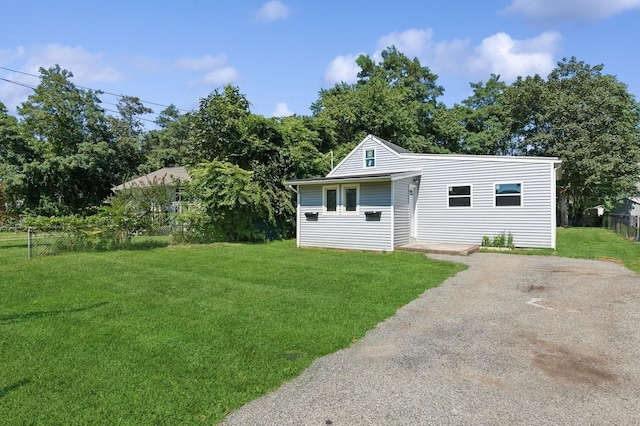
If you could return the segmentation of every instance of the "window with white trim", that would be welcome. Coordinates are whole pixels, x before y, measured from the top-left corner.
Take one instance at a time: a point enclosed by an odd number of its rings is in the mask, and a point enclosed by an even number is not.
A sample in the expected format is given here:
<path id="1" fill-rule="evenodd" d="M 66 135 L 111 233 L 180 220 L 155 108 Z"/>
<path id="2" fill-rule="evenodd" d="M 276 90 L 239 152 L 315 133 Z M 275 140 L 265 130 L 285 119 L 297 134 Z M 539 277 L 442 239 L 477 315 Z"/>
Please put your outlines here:
<path id="1" fill-rule="evenodd" d="M 347 214 L 352 213 L 357 213 L 359 205 L 359 184 L 347 184 L 342 186 L 343 212 Z"/>
<path id="2" fill-rule="evenodd" d="M 495 207 L 512 206 L 522 206 L 522 183 L 501 183 L 494 185 L 495 193 Z"/>
<path id="3" fill-rule="evenodd" d="M 471 185 L 461 185 L 459 186 L 448 186 L 448 207 L 471 207 L 472 205 L 471 199 L 472 195 L 472 189 Z"/>
<path id="4" fill-rule="evenodd" d="M 365 167 L 368 168 L 374 167 L 376 166 L 375 155 L 375 149 L 369 149 L 365 150 Z"/>
<path id="5" fill-rule="evenodd" d="M 330 214 L 338 214 L 338 185 L 333 185 L 331 186 L 323 186 L 323 212 Z"/>

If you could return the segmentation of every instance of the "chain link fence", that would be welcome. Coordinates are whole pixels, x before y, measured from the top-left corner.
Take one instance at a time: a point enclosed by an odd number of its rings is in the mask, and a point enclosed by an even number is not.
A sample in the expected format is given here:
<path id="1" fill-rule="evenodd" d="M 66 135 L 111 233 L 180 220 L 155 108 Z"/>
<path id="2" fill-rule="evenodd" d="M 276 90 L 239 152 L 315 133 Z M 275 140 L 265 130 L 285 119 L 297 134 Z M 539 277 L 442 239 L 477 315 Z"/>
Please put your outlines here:
<path id="1" fill-rule="evenodd" d="M 606 215 L 603 219 L 603 227 L 604 227 L 630 240 L 640 241 L 640 216 L 618 215 Z"/>

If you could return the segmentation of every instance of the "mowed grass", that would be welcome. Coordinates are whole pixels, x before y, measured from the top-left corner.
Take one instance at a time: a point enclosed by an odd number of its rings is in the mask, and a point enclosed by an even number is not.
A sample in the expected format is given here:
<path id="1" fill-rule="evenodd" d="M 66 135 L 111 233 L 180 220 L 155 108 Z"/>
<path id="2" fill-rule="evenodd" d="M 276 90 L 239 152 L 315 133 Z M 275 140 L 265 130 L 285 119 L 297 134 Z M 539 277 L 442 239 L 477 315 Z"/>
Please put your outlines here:
<path id="1" fill-rule="evenodd" d="M 500 253 L 515 254 L 548 255 L 554 255 L 564 257 L 616 261 L 633 271 L 640 274 L 640 243 L 628 240 L 611 231 L 601 228 L 589 228 L 577 227 L 575 228 L 558 228 L 556 250 L 550 249 L 541 249 L 531 250 L 521 249 L 505 251 Z"/>
<path id="2" fill-rule="evenodd" d="M 25 246 L 0 240 L 0 418 L 3 424 L 132 424 L 214 424 L 223 419 L 226 413 L 280 386 L 284 382 L 296 376 L 316 358 L 348 346 L 423 292 L 464 268 L 458 264 L 432 261 L 420 254 L 347 252 L 313 249 L 297 249 L 292 241 L 258 245 L 233 245 L 175 246 L 150 250 L 68 254 L 27 260 Z"/>
<path id="3" fill-rule="evenodd" d="M 559 228 L 557 232 L 557 256 L 566 257 L 605 260 L 612 260 L 621 262 L 625 267 L 640 274 L 640 243 L 626 239 L 611 231 L 601 228 Z"/>

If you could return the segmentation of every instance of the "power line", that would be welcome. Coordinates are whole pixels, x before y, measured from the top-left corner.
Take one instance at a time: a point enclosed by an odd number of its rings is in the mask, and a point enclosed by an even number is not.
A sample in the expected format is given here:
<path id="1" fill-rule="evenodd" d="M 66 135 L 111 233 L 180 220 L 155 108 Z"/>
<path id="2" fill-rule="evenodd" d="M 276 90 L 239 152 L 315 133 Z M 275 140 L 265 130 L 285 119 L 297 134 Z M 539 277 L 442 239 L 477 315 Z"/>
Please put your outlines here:
<path id="1" fill-rule="evenodd" d="M 120 98 L 129 97 L 133 97 L 126 95 L 118 94 L 97 89 L 90 88 L 85 86 L 77 85 L 75 86 L 82 89 L 89 90 L 102 93 Z M 0 66 L 0 69 L 33 77 L 40 79 L 42 78 L 41 76 Z M 25 87 L 35 89 L 35 86 L 31 86 L 25 83 L 11 81 L 3 78 L 0 78 L 2 80 Z M 143 103 L 167 108 L 171 106 L 143 100 L 138 98 L 139 101 Z M 173 106 L 180 111 L 189 112 L 189 110 L 184 109 Z"/>
<path id="2" fill-rule="evenodd" d="M 26 83 L 18 82 L 7 79 L 0 77 L 0 80 L 20 86 L 34 90 L 37 87 Z M 137 117 L 137 119 L 145 121 L 152 123 L 157 124 L 156 121 L 139 117 Z M 121 113 L 118 111 L 102 107 L 101 108 L 102 110 L 112 112 L 117 114 Z M 103 104 L 107 104 L 110 105 L 117 106 L 117 104 L 102 101 L 99 103 Z"/>

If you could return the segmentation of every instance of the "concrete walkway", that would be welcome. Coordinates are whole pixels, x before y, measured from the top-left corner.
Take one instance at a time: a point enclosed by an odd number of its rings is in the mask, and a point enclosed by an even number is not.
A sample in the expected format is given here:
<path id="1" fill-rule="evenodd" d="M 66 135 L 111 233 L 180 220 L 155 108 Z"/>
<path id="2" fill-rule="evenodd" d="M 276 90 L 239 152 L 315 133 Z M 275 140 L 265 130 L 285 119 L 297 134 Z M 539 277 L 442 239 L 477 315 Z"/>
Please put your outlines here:
<path id="1" fill-rule="evenodd" d="M 277 390 L 231 413 L 224 423 L 228 425 L 494 425 L 500 424 L 543 425 L 640 424 L 640 277 L 615 263 L 539 256 L 478 253 L 471 256 L 431 256 L 440 259 L 467 263 L 470 267 L 399 310 L 396 315 L 380 324 L 360 341 L 348 348 L 317 360 L 300 376 Z"/>
<path id="2" fill-rule="evenodd" d="M 441 243 L 437 242 L 415 242 L 415 241 L 408 244 L 394 247 L 398 250 L 417 252 L 420 252 L 432 254 L 458 255 L 462 255 L 466 256 L 479 251 L 479 245 L 465 244 Z"/>

